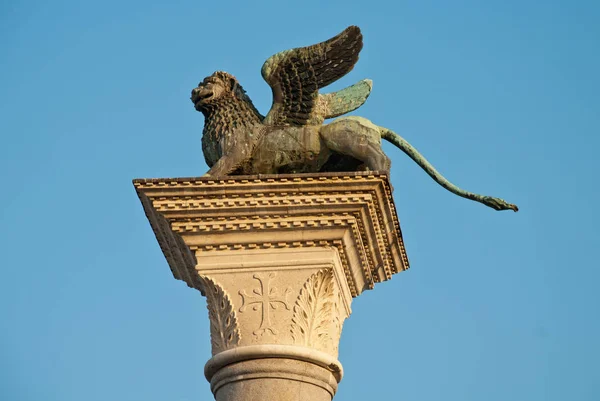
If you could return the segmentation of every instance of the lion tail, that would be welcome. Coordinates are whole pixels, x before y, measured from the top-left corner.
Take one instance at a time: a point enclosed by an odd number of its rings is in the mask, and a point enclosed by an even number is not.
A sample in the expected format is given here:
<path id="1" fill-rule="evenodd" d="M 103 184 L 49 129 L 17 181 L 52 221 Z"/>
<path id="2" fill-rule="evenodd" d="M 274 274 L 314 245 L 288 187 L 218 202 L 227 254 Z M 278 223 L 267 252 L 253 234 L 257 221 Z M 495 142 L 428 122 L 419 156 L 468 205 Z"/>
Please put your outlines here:
<path id="1" fill-rule="evenodd" d="M 461 197 L 481 203 L 496 210 L 509 210 L 518 211 L 518 207 L 499 198 L 481 195 L 466 191 L 458 187 L 450 182 L 434 168 L 432 164 L 426 160 L 426 158 L 401 136 L 386 128 L 380 127 L 381 137 L 392 143 L 410 157 L 414 161 L 432 178 L 440 185 L 449 191 Z"/>

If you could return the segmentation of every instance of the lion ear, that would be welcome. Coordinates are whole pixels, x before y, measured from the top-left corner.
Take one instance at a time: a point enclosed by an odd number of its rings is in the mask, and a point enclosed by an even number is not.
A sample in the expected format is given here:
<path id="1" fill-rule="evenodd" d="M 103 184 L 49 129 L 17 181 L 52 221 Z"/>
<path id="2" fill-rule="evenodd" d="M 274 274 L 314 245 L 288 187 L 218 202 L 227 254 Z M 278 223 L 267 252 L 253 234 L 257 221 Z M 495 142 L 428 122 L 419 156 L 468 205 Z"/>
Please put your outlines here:
<path id="1" fill-rule="evenodd" d="M 231 78 L 229 79 L 230 81 L 230 90 L 233 91 L 235 90 L 237 82 L 235 78 Z"/>

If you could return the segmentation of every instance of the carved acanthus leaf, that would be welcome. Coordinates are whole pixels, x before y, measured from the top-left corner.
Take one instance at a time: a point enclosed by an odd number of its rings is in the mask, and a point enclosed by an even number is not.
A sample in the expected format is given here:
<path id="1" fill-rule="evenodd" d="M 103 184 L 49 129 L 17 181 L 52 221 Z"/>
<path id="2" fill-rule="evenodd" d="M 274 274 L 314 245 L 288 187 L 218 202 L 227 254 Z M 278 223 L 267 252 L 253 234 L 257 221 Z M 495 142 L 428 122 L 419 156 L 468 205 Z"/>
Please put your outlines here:
<path id="1" fill-rule="evenodd" d="M 336 330 L 333 319 L 337 312 L 335 304 L 334 278 L 332 269 L 322 269 L 311 276 L 304 285 L 294 305 L 291 332 L 295 344 L 310 347 L 330 349 L 335 347 L 332 331 Z"/>
<path id="2" fill-rule="evenodd" d="M 340 305 L 344 303 L 343 302 L 338 293 L 338 296 L 334 306 L 336 312 L 333 320 L 332 343 L 333 348 L 333 352 L 336 357 L 338 356 L 339 346 L 343 324 L 346 317 L 347 316 L 343 315 L 340 309 Z"/>
<path id="3" fill-rule="evenodd" d="M 240 331 L 238 325 L 236 314 L 229 296 L 215 281 L 206 276 L 200 275 L 201 280 L 204 286 L 207 300 L 207 306 L 209 313 L 212 349 L 213 355 L 239 345 L 241 337 Z"/>

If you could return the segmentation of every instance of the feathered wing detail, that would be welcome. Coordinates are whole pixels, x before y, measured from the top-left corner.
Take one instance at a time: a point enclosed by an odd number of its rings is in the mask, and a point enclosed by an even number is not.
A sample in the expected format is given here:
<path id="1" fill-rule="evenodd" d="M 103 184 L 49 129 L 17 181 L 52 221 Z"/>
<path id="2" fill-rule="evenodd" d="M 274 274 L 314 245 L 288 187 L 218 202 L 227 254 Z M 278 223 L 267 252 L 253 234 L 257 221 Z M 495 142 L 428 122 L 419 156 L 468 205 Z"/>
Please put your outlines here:
<path id="1" fill-rule="evenodd" d="M 336 92 L 325 94 L 319 94 L 319 99 L 322 103 L 322 115 L 323 119 L 333 118 L 350 112 L 358 108 L 366 101 L 370 94 L 372 87 L 372 80 L 365 79 L 351 86 Z"/>
<path id="2" fill-rule="evenodd" d="M 318 90 L 332 83 L 351 71 L 358 59 L 359 52 L 362 48 L 362 35 L 359 28 L 355 26 L 350 26 L 333 38 L 315 45 L 283 51 L 272 56 L 263 65 L 261 72 L 263 77 L 273 90 L 273 104 L 263 123 L 269 125 L 305 125 L 310 121 L 312 112 L 317 105 Z"/>

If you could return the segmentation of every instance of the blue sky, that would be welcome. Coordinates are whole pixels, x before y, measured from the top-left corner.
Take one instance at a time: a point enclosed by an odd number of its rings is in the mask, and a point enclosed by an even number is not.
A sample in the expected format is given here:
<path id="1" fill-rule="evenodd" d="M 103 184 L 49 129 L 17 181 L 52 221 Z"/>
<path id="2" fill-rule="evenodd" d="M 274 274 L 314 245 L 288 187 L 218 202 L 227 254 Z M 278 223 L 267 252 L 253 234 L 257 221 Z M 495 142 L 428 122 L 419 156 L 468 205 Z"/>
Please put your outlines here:
<path id="1" fill-rule="evenodd" d="M 335 400 L 596 400 L 600 399 L 599 234 L 597 151 L 600 146 L 600 3 L 592 1 L 317 1 L 287 2 L 115 1 L 98 2 L 72 1 L 16 1 L 0 3 L 0 194 L 0 322 L 0 398 L 4 400 L 212 400 L 202 371 L 211 351 L 205 299 L 171 276 L 130 182 L 134 178 L 202 175 L 206 170 L 200 144 L 203 119 L 189 101 L 190 90 L 205 76 L 222 69 L 236 75 L 263 114 L 270 108 L 271 92 L 260 76 L 261 63 L 277 51 L 323 41 L 352 23 L 362 28 L 365 46 L 355 70 L 328 89 L 336 90 L 367 77 L 375 81 L 371 97 L 356 113 L 401 133 L 448 178 L 468 190 L 501 197 L 520 205 L 520 213 L 498 212 L 452 195 L 438 186 L 398 149 L 385 145 L 393 162 L 391 182 L 412 268 L 356 299 L 342 336 L 340 355 L 346 374 Z"/>

